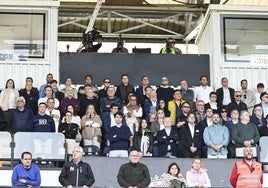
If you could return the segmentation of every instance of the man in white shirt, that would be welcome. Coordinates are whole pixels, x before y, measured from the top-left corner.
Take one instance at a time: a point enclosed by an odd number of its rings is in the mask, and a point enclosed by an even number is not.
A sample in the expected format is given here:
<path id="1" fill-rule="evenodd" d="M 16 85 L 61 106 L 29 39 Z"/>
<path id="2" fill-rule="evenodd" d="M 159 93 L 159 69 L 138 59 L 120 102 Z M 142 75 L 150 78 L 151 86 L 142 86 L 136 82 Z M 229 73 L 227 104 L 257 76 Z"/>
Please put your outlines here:
<path id="1" fill-rule="evenodd" d="M 59 123 L 60 117 L 60 111 L 54 108 L 55 103 L 55 99 L 53 98 L 48 98 L 47 103 L 47 108 L 45 112 L 45 113 L 53 118 L 55 125 L 55 130 L 57 131 L 55 131 L 57 134 L 58 130 Z"/>
<path id="2" fill-rule="evenodd" d="M 206 75 L 202 75 L 200 78 L 200 82 L 201 84 L 200 86 L 195 88 L 194 93 L 194 102 L 199 101 L 197 100 L 202 100 L 206 103 L 210 102 L 209 101 L 209 95 L 213 90 L 213 88 L 207 85 L 208 81 L 208 79 Z"/>
<path id="3" fill-rule="evenodd" d="M 53 98 L 52 94 L 52 90 L 53 92 L 51 85 L 50 87 L 49 85 L 45 87 L 45 97 L 41 98 L 39 98 L 38 103 L 38 107 L 40 103 L 47 103 L 48 98 Z M 59 105 L 59 103 L 58 99 L 54 98 L 55 103 L 54 108 L 57 109 L 58 109 Z"/>

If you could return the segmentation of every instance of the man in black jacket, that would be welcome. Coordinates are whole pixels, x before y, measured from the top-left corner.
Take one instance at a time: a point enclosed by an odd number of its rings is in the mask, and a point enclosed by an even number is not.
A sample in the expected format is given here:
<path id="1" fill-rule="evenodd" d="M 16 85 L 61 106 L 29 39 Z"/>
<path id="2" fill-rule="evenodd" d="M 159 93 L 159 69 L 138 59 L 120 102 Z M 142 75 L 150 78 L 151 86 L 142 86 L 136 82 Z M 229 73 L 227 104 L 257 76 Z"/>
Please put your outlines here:
<path id="1" fill-rule="evenodd" d="M 61 173 L 59 177 L 59 182 L 60 182 L 62 186 L 64 186 L 68 188 L 76 187 L 80 187 L 87 188 L 93 185 L 95 181 L 93 173 L 91 167 L 88 163 L 83 162 L 82 159 L 83 150 L 80 146 L 76 146 L 73 151 L 73 158 L 71 162 L 69 162 L 65 163 L 62 169 Z"/>
<path id="2" fill-rule="evenodd" d="M 121 82 L 122 82 L 121 84 L 117 86 L 116 92 L 116 96 L 120 98 L 122 102 L 122 104 L 128 104 L 128 97 L 130 93 L 136 94 L 135 93 L 135 91 L 134 86 L 129 84 L 129 76 L 127 74 L 123 74 L 121 77 Z"/>
<path id="3" fill-rule="evenodd" d="M 17 98 L 17 108 L 13 110 L 10 114 L 9 119 L 10 117 L 10 129 L 11 133 L 22 132 L 32 132 L 33 130 L 32 122 L 34 116 L 32 110 L 25 107 L 26 101 L 24 97 L 22 96 L 21 96 Z"/>
<path id="4" fill-rule="evenodd" d="M 117 178 L 120 187 L 128 187 L 139 188 L 148 187 L 150 183 L 150 174 L 148 168 L 145 164 L 140 163 L 139 160 L 140 157 L 138 151 L 134 150 L 132 150 L 129 154 L 129 162 L 122 165 L 121 166 L 118 173 Z"/>

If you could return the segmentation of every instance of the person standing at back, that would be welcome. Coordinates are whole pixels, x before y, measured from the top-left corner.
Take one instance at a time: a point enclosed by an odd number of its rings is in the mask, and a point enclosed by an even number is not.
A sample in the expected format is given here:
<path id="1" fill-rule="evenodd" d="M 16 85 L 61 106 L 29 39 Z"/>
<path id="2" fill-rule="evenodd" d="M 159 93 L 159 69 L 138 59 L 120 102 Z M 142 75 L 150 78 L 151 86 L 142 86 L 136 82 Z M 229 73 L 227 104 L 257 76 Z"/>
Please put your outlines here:
<path id="1" fill-rule="evenodd" d="M 124 105 L 128 104 L 128 97 L 130 93 L 135 93 L 135 90 L 133 85 L 130 85 L 129 80 L 129 76 L 127 74 L 123 74 L 122 76 L 121 74 L 121 84 L 117 86 L 116 92 L 116 96 L 119 97 Z"/>
<path id="2" fill-rule="evenodd" d="M 240 91 L 242 96 L 241 100 L 247 105 L 248 111 L 251 115 L 252 114 L 253 108 L 256 102 L 256 99 L 253 91 L 248 89 L 248 81 L 246 79 L 242 79 L 244 80 L 241 80 L 240 85 L 241 83 L 241 91 Z"/>
<path id="3" fill-rule="evenodd" d="M 175 39 L 170 37 L 170 39 L 169 37 L 166 41 L 166 46 L 164 47 L 160 50 L 160 54 L 182 54 L 182 52 L 179 48 L 175 47 Z"/>
<path id="4" fill-rule="evenodd" d="M 194 102 L 198 101 L 199 100 L 203 100 L 205 104 L 209 102 L 209 95 L 213 90 L 213 88 L 207 85 L 208 83 L 208 77 L 206 75 L 202 75 L 200 78 L 200 82 L 201 84 L 200 86 L 195 88 L 194 93 Z"/>
<path id="5" fill-rule="evenodd" d="M 217 89 L 216 91 L 217 97 L 217 104 L 221 107 L 219 108 L 227 107 L 229 103 L 234 101 L 234 94 L 235 90 L 234 89 L 229 87 L 228 84 L 228 79 L 225 77 L 224 76 L 221 80 L 222 87 Z"/>

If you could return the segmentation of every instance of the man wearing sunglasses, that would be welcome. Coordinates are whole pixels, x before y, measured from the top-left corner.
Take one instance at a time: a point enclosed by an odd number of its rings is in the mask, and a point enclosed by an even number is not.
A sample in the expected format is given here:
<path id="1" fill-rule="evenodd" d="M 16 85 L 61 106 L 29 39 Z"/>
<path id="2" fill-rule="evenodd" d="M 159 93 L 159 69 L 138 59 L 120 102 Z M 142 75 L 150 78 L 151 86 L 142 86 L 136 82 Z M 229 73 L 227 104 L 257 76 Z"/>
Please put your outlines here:
<path id="1" fill-rule="evenodd" d="M 244 110 L 248 111 L 247 110 L 247 106 L 244 102 L 243 103 L 241 99 L 242 95 L 240 91 L 235 91 L 234 96 L 235 101 L 234 99 L 234 101 L 228 104 L 228 116 L 230 116 L 230 112 L 234 109 L 236 109 L 240 112 L 239 113 Z"/>

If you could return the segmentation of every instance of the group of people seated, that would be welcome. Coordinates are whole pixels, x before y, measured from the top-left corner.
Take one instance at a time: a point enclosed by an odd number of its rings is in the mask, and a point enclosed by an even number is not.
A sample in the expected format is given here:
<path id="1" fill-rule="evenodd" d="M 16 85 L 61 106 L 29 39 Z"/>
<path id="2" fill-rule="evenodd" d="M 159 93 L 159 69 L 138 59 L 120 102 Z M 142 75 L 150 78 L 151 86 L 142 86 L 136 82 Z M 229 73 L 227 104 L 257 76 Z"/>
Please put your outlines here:
<path id="1" fill-rule="evenodd" d="M 60 88 L 57 81 L 53 79 L 53 75 L 49 73 L 46 78 L 46 83 L 38 89 L 33 86 L 33 81 L 32 77 L 26 77 L 25 88 L 17 90 L 12 79 L 7 80 L 6 87 L 0 94 L 0 131 L 10 131 L 12 135 L 18 132 L 59 132 L 65 135 L 68 153 L 72 154 L 72 148 L 79 145 L 83 147 L 87 154 L 102 155 L 113 157 L 128 157 L 128 150 L 135 149 L 142 156 L 169 157 L 173 158 L 177 157 L 230 158 L 236 157 L 235 149 L 250 146 L 255 147 L 258 143 L 261 136 L 267 136 L 268 108 L 268 94 L 264 90 L 264 86 L 261 82 L 256 86 L 259 92 L 255 93 L 247 88 L 247 80 L 243 79 L 241 83 L 241 90 L 236 91 L 228 86 L 228 80 L 225 76 L 221 81 L 222 87 L 215 90 L 207 85 L 209 79 L 205 74 L 200 77 L 200 85 L 190 90 L 186 80 L 182 80 L 178 89 L 171 88 L 167 77 L 162 77 L 160 86 L 156 88 L 151 86 L 149 77 L 144 75 L 141 79 L 141 85 L 136 88 L 130 83 L 128 74 L 121 74 L 121 83 L 112 85 L 110 78 L 104 78 L 102 87 L 100 88 L 93 84 L 93 79 L 91 75 L 86 75 L 82 86 L 77 89 L 73 85 L 71 77 L 66 78 L 64 87 Z"/>

